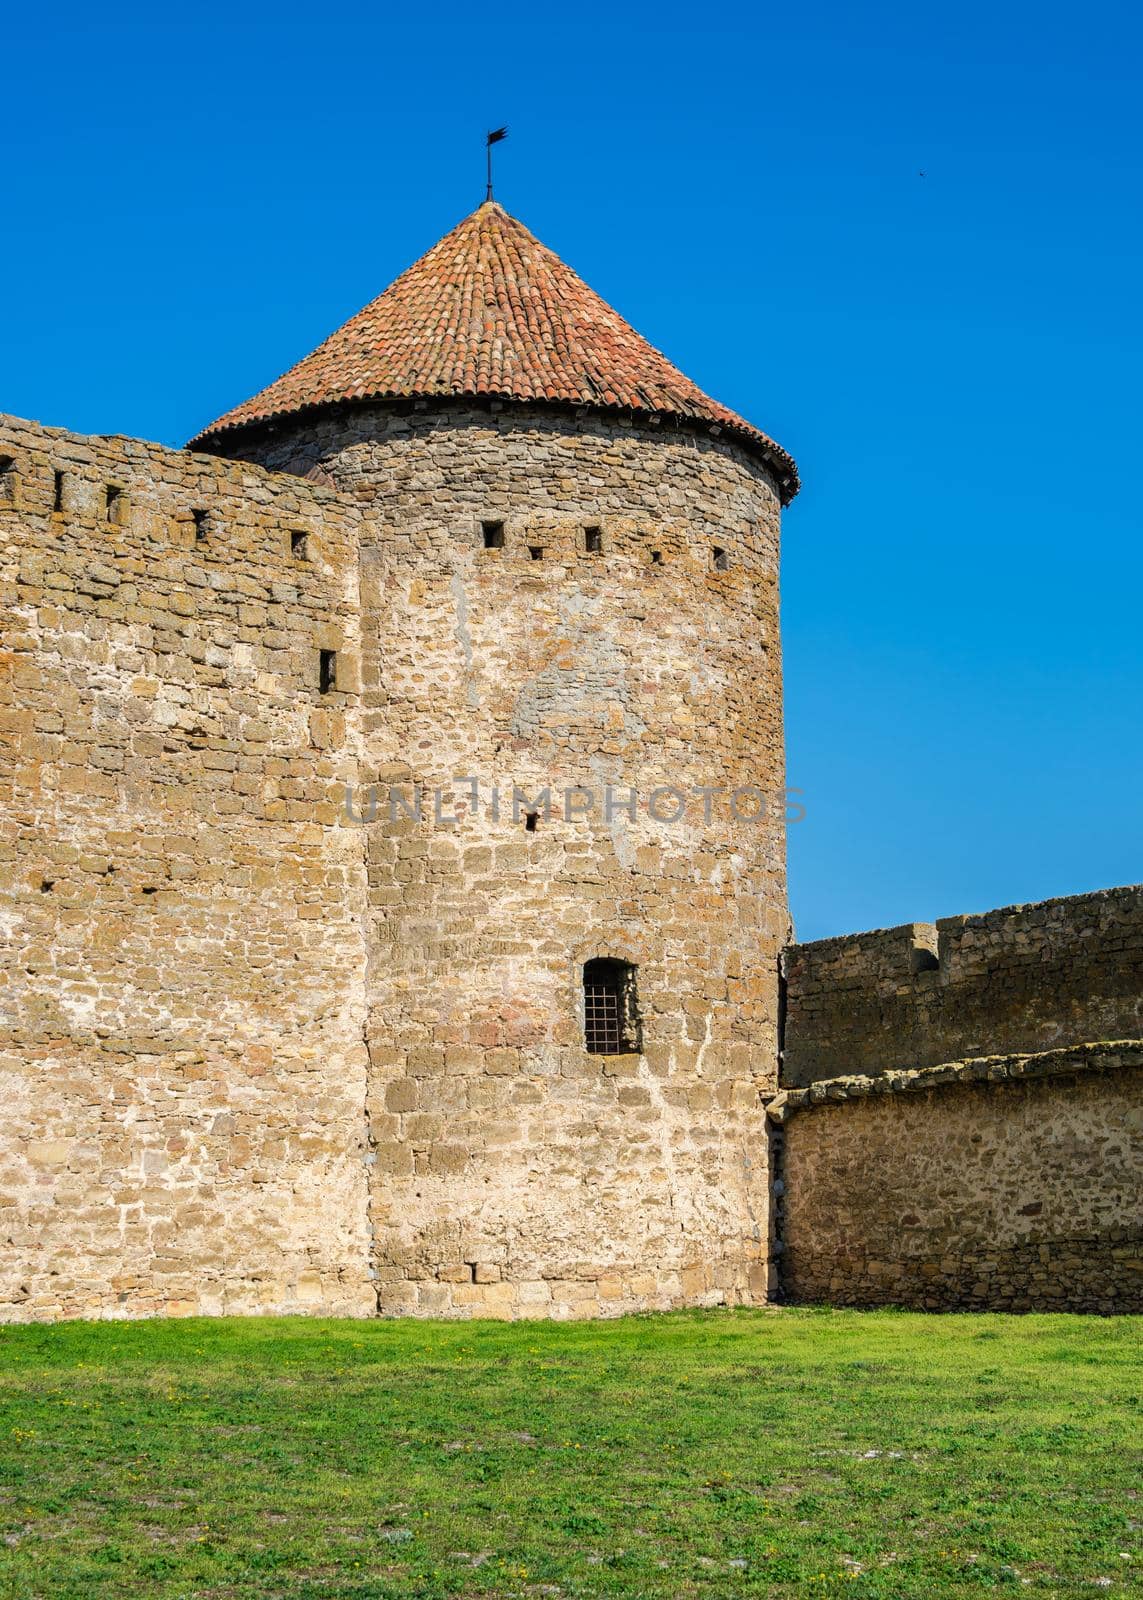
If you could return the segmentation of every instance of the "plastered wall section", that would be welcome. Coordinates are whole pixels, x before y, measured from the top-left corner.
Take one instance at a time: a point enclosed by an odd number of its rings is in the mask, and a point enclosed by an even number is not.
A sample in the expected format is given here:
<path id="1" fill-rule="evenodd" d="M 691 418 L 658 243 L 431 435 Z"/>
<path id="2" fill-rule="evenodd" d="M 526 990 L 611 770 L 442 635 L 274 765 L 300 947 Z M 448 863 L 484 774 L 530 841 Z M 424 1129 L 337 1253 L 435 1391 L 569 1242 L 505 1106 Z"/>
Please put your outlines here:
<path id="1" fill-rule="evenodd" d="M 777 956 L 788 930 L 781 812 L 761 822 L 732 817 L 728 791 L 741 785 L 779 792 L 783 781 L 778 593 L 778 499 L 764 469 L 726 441 L 620 420 L 509 407 L 361 409 L 265 437 L 255 448 L 266 465 L 320 476 L 360 503 L 369 523 L 362 550 L 365 745 L 372 776 L 411 789 L 471 774 L 482 786 L 475 810 L 466 784 L 451 786 L 445 806 L 457 825 L 379 818 L 370 831 L 372 1118 L 381 1306 L 417 1314 L 582 1316 L 678 1305 L 763 1301 L 770 1281 L 765 1124 L 759 1094 L 776 1086 Z M 583 1045 L 582 966 L 602 954 L 637 965 L 642 1051 L 612 1058 L 588 1054 Z M 509 801 L 514 784 L 532 798 L 550 789 L 556 811 L 530 834 Z M 677 786 L 689 799 L 677 823 L 653 820 L 646 803 L 657 786 Z M 562 791 L 580 784 L 596 794 L 594 810 L 566 818 Z M 503 547 L 484 548 L 485 521 L 503 522 Z M 501 786 L 501 817 L 489 815 L 489 788 Z M 709 820 L 694 789 L 714 787 Z M 621 799 L 608 819 L 603 804 L 607 784 Z M 642 797 L 632 816 L 622 802 L 633 789 Z"/>
<path id="2" fill-rule="evenodd" d="M 925 1309 L 1060 1310 L 1111 1313 L 1143 1311 L 1143 1045 L 1128 1041 L 1063 1049 L 1030 1057 L 993 1058 L 876 1079 L 842 1079 L 780 1097 L 770 1108 L 783 1149 L 779 1225 L 783 1291 L 791 1301 L 867 1306 L 895 1304 Z"/>
<path id="3" fill-rule="evenodd" d="M 1036 1052 L 1089 1041 L 1143 1037 L 1143 886 L 1136 885 L 886 930 L 792 946 L 786 953 L 786 1016 L 782 1082 L 793 1087 L 846 1074 L 874 1074 L 1005 1052 Z"/>
<path id="4" fill-rule="evenodd" d="M 0 1318 L 317 1310 L 352 1314 L 373 1311 L 367 1181 L 364 859 L 361 832 L 338 821 L 343 778 L 356 772 L 351 719 L 358 691 L 357 514 L 327 491 L 253 468 L 119 438 L 87 438 L 4 417 L 0 438 Z M 319 693 L 319 650 L 337 652 L 337 687 Z"/>

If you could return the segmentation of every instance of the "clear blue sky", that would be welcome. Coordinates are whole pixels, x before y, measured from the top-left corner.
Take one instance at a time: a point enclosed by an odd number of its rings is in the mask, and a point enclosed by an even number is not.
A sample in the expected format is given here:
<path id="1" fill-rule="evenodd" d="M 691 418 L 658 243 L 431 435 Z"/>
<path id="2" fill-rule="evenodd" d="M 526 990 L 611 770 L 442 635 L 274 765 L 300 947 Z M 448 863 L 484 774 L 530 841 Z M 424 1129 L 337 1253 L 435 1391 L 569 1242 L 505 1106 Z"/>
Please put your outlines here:
<path id="1" fill-rule="evenodd" d="M 784 598 L 790 781 L 806 790 L 807 819 L 791 830 L 791 900 L 803 939 L 1066 893 L 1143 878 L 1143 592 L 1140 374 L 1143 370 L 1140 13 L 1128 4 L 911 4 L 466 6 L 317 8 L 201 5 L 169 22 L 142 8 L 24 7 L 4 22 L 0 409 L 85 431 L 127 433 L 175 444 L 276 375 L 376 293 L 482 198 L 482 130 L 503 121 L 513 130 L 499 157 L 498 197 L 707 390 L 767 429 L 798 457 L 806 487 L 785 518 Z"/>

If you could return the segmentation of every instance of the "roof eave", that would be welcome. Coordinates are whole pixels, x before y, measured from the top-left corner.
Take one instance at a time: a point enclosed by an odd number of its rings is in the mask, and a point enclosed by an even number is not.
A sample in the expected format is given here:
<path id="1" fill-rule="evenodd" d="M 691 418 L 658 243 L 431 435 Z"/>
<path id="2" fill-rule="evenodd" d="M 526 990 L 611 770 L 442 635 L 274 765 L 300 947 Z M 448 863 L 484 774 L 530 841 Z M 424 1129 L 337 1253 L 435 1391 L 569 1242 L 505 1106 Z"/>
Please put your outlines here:
<path id="1" fill-rule="evenodd" d="M 214 453 L 212 446 L 222 441 L 272 428 L 289 419 L 316 416 L 367 405 L 436 404 L 443 406 L 460 401 L 501 404 L 524 409 L 550 409 L 613 417 L 626 417 L 633 421 L 661 423 L 718 437 L 724 434 L 763 463 L 772 477 L 782 505 L 787 507 L 801 488 L 796 462 L 783 447 L 741 419 L 714 419 L 695 413 L 618 406 L 576 399 L 528 397 L 492 390 L 444 392 L 436 391 L 387 392 L 319 401 L 228 422 L 224 417 L 187 442 L 187 450 Z"/>

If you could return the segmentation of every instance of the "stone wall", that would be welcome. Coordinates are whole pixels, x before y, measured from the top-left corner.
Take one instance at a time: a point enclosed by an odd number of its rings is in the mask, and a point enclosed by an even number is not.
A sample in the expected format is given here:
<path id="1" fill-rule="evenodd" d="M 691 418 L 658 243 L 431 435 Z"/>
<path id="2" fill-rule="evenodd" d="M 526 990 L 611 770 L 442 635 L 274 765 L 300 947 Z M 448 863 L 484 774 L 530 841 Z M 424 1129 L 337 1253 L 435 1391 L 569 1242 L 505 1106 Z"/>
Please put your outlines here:
<path id="1" fill-rule="evenodd" d="M 72 435 L 5 418 L 0 429 L 0 1046 L 0 1318 L 231 1311 L 564 1316 L 767 1299 L 778 1258 L 791 1296 L 857 1304 L 1138 1308 L 1138 1101 L 1143 889 L 1128 889 L 789 949 L 784 1093 L 777 1093 L 778 965 L 786 939 L 776 491 L 760 463 L 719 437 L 583 414 L 448 406 L 361 409 L 243 440 L 260 465 Z M 585 1050 L 582 966 L 603 955 L 637 967 L 639 1049 L 610 1056 Z M 766 796 L 760 821 L 730 799 L 747 789 Z M 772 1212 L 772 1152 L 783 1161 Z M 564 792 L 593 796 L 565 814 Z"/>
<path id="2" fill-rule="evenodd" d="M 366 771 L 382 785 L 381 813 L 370 828 L 372 1130 L 377 1144 L 373 1203 L 382 1309 L 415 1313 L 569 1315 L 766 1298 L 769 1264 L 765 1122 L 758 1091 L 776 1087 L 777 956 L 787 932 L 781 805 L 763 824 L 733 818 L 727 791 L 745 785 L 778 792 L 783 784 L 778 596 L 779 500 L 763 467 L 738 447 L 706 434 L 548 409 L 447 405 L 357 408 L 223 441 L 266 465 L 334 484 L 362 507 L 363 706 Z M 637 964 L 642 1052 L 601 1058 L 583 1049 L 582 963 L 602 954 Z M 450 827 L 386 818 L 385 788 L 479 778 L 476 810 L 466 784 L 453 785 L 444 808 L 462 819 Z M 531 834 L 510 810 L 513 785 L 532 797 L 550 788 L 556 808 Z M 691 797 L 676 825 L 648 815 L 649 792 L 670 784 Z M 562 790 L 578 784 L 596 792 L 594 812 L 563 816 Z M 602 815 L 605 785 L 642 797 L 635 814 Z M 484 549 L 483 522 L 503 521 L 503 548 Z M 501 786 L 501 817 L 488 814 L 492 785 Z M 699 786 L 718 788 L 707 820 Z"/>
<path id="3" fill-rule="evenodd" d="M 370 1311 L 363 910 L 366 872 L 361 831 L 338 823 L 343 781 L 357 770 L 345 714 L 357 705 L 357 513 L 324 489 L 257 469 L 122 439 L 85 438 L 5 417 L 0 425 L 0 935 L 0 1318 L 276 1310 Z M 318 693 L 319 650 L 337 651 L 337 689 Z"/>
<path id="4" fill-rule="evenodd" d="M 866 1306 L 893 1304 L 929 1308 L 1143 1312 L 1143 1044 L 1126 1042 L 1061 1049 L 1028 1057 L 997 1057 L 875 1078 L 844 1078 L 779 1095 L 768 1108 L 782 1152 L 780 1233 L 783 1292 L 794 1301 Z"/>
<path id="5" fill-rule="evenodd" d="M 0 596 L 4 604 L 0 1068 L 11 1133 L 0 1142 L 3 1316 L 265 1309 L 566 1316 L 646 1307 L 765 1299 L 771 1266 L 765 1120 L 758 1093 L 776 1088 L 777 954 L 786 936 L 777 586 L 778 498 L 763 467 L 726 440 L 616 419 L 444 406 L 308 422 L 290 460 L 279 435 L 263 466 L 187 455 L 132 441 L 82 438 L 7 419 L 0 443 Z M 605 1057 L 584 1049 L 583 962 L 606 954 L 638 966 L 639 1050 Z M 342 812 L 346 781 L 367 811 L 370 783 L 381 787 L 379 811 L 359 827 Z M 389 787 L 427 793 L 419 820 L 387 814 Z M 679 789 L 686 813 L 672 821 L 649 814 L 652 790 Z M 564 815 L 564 788 L 592 789 L 593 807 Z M 539 801 L 535 832 L 512 803 L 514 787 Z M 334 651 L 337 681 L 322 693 L 318 654 Z M 503 548 L 486 548 L 482 523 L 503 522 Z M 446 789 L 445 818 L 433 817 L 434 786 Z"/>
<path id="6" fill-rule="evenodd" d="M 1137 885 L 988 912 L 792 946 L 786 953 L 786 1016 L 781 1081 L 794 1086 L 847 1074 L 873 1074 L 1001 1052 L 1035 1052 L 1088 1041 L 1143 1037 L 1143 886 Z"/>

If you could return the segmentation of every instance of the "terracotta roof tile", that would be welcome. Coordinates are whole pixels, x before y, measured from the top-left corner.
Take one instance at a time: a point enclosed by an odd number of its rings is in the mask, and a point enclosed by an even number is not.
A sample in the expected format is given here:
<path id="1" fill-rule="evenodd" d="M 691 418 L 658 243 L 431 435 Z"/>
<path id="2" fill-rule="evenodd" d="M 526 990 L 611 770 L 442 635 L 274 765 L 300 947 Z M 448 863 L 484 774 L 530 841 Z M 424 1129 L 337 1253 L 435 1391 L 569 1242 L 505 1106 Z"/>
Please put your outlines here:
<path id="1" fill-rule="evenodd" d="M 681 419 L 724 429 L 770 461 L 785 502 L 798 491 L 797 470 L 791 457 L 769 437 L 706 395 L 624 321 L 548 248 L 498 205 L 487 201 L 456 227 L 377 298 L 261 393 L 230 411 L 190 443 L 208 447 L 229 430 L 336 403 L 388 398 L 481 396 L 575 404 Z"/>

